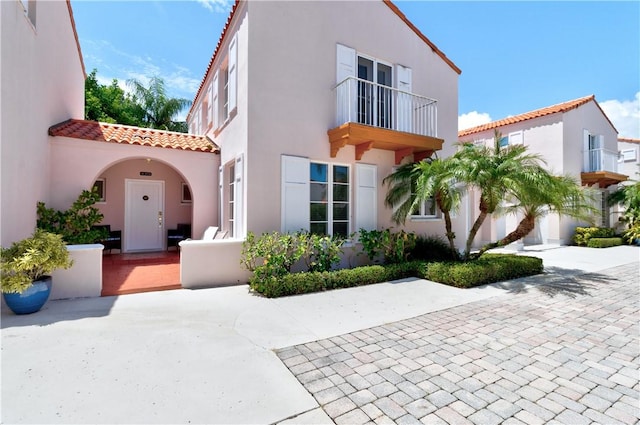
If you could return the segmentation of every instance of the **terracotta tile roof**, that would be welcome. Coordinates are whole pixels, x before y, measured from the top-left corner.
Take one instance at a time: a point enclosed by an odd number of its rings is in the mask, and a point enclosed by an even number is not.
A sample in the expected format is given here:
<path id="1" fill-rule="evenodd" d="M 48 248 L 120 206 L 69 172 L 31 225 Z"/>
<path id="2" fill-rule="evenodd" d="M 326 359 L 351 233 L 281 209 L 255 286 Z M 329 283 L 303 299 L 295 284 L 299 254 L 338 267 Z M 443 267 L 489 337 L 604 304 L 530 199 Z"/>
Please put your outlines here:
<path id="1" fill-rule="evenodd" d="M 70 119 L 49 128 L 49 135 L 103 142 L 177 149 L 186 150 L 218 153 L 219 149 L 212 141 L 205 136 L 200 136 L 182 133 L 138 127 L 74 119 Z"/>
<path id="2" fill-rule="evenodd" d="M 584 97 L 539 109 L 529 112 L 484 124 L 459 131 L 458 136 L 459 138 L 476 133 L 479 133 L 487 130 L 499 128 L 504 126 L 521 122 L 531 119 L 537 118 L 557 113 L 563 113 L 579 107 L 591 101 L 594 101 L 596 105 L 600 109 L 607 120 L 615 130 L 615 128 L 609 119 L 599 106 L 594 95 Z"/>
<path id="3" fill-rule="evenodd" d="M 619 143 L 620 142 L 633 143 L 640 144 L 640 139 L 626 138 L 618 138 Z"/>
<path id="4" fill-rule="evenodd" d="M 418 36 L 422 40 L 456 72 L 460 75 L 462 71 L 441 51 L 412 23 L 408 19 L 391 0 L 382 0 L 385 4 L 411 28 Z M 234 4 L 224 27 L 213 54 L 209 62 L 203 78 L 197 91 L 186 119 L 188 120 L 198 99 L 217 55 L 220 47 L 238 7 L 242 0 L 235 0 Z"/>

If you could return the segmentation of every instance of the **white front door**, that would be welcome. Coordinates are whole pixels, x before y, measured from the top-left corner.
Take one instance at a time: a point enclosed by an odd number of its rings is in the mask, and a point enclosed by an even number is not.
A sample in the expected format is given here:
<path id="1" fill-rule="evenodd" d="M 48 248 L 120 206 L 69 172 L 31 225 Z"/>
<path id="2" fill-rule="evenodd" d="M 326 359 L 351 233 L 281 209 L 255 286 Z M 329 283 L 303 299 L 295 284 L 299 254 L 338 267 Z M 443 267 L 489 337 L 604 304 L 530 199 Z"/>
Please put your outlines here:
<path id="1" fill-rule="evenodd" d="M 128 252 L 137 251 L 156 251 L 164 249 L 164 181 L 139 180 L 125 179 L 125 231 L 124 250 Z"/>

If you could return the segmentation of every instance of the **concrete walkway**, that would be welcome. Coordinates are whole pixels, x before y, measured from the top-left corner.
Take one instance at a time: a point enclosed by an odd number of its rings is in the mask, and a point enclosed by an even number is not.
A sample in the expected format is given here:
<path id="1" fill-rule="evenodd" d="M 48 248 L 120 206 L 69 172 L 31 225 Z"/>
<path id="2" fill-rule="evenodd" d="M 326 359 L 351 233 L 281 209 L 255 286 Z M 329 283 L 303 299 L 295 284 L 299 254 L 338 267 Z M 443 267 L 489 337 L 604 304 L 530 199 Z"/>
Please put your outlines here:
<path id="1" fill-rule="evenodd" d="M 349 399 L 357 408 L 331 410 L 317 394 L 314 389 L 307 378 L 295 379 L 303 374 L 291 360 L 294 347 L 317 341 L 316 348 L 337 336 L 386 325 L 390 335 L 415 327 L 417 323 L 431 323 L 429 312 L 448 319 L 438 321 L 448 333 L 447 321 L 466 316 L 473 323 L 473 311 L 481 305 L 490 316 L 492 302 L 499 303 L 506 312 L 511 303 L 533 305 L 553 299 L 566 301 L 562 308 L 575 309 L 575 298 L 601 300 L 596 288 L 577 285 L 573 291 L 563 290 L 562 280 L 571 276 L 639 262 L 639 248 L 626 246 L 600 250 L 570 247 L 526 253 L 543 257 L 546 265 L 554 274 L 464 290 L 416 279 L 272 300 L 250 295 L 245 286 L 198 290 L 181 290 L 100 298 L 49 302 L 41 312 L 28 316 L 15 316 L 2 308 L 2 423 L 275 423 L 290 420 L 297 423 L 329 423 L 353 418 L 343 416 L 358 409 L 369 416 L 345 391 L 333 401 Z M 614 403 L 629 403 L 627 397 L 638 399 L 638 353 L 626 352 L 624 368 L 611 373 L 628 392 L 623 394 L 610 405 L 619 420 L 636 413 Z M 637 267 L 627 266 L 622 268 L 631 274 L 632 292 L 617 297 L 633 312 L 638 313 Z M 513 409 L 495 400 L 467 415 L 480 424 L 490 411 L 499 416 Z M 442 418 L 441 407 L 465 415 L 446 403 L 446 389 L 436 390 L 444 402 L 421 397 L 437 410 L 424 405 L 431 419 Z M 472 374 L 492 363 L 464 355 L 472 360 L 462 363 Z M 579 360 L 593 370 L 611 366 L 589 357 Z M 637 326 L 619 332 L 631 339 L 638 351 L 638 333 Z M 440 377 L 431 363 L 452 371 L 431 358 L 424 371 L 435 379 Z M 520 315 L 495 316 L 495 326 L 515 321 Z M 616 291 L 619 284 L 607 273 L 600 279 L 610 283 L 609 290 Z M 582 315 L 578 319 L 588 337 L 590 318 Z M 347 351 L 350 341 L 322 349 Z M 408 339 L 387 336 L 383 335 L 403 347 Z M 379 422 L 393 416 L 371 401 L 382 413 Z M 381 400 L 397 393 L 386 390 L 375 396 Z M 452 351 L 459 344 L 455 337 L 445 342 Z M 557 309 L 559 322 L 550 328 L 567 329 Z M 479 340 L 477 350 L 497 349 Z M 528 409 L 503 397 L 507 402 L 520 407 L 512 416 Z M 517 327 L 503 338 L 517 339 Z M 431 333 L 438 336 L 441 327 L 432 325 Z M 635 385 L 628 375 L 635 365 Z M 532 351 L 530 358 L 546 354 Z M 483 379 L 490 381 L 495 377 L 483 374 Z M 539 391 L 532 381 L 525 385 Z M 498 381 L 486 382 L 476 378 L 486 386 Z M 561 411 L 554 418 L 562 422 Z"/>

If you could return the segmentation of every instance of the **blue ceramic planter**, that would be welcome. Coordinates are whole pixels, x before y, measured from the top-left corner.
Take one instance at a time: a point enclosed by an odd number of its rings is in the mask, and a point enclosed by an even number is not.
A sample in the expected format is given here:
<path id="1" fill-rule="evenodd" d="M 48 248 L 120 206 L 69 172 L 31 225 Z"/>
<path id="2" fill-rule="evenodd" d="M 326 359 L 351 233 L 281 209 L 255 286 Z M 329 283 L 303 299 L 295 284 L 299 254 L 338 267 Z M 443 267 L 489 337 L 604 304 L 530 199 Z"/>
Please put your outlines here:
<path id="1" fill-rule="evenodd" d="M 33 282 L 33 283 L 27 290 L 20 294 L 8 293 L 3 294 L 4 299 L 8 307 L 16 314 L 29 314 L 37 312 L 41 309 L 48 299 L 51 291 L 52 280 L 50 276 L 46 276 L 41 279 Z"/>

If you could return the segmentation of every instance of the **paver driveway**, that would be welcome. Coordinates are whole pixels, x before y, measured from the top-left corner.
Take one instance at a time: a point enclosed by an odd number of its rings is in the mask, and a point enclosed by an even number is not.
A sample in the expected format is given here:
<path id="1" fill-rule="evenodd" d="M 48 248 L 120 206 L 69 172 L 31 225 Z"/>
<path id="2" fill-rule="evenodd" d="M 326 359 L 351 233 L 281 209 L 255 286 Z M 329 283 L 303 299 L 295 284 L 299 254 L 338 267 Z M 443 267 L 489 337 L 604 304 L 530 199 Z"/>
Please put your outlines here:
<path id="1" fill-rule="evenodd" d="M 336 423 L 471 423 L 480 424 L 517 423 L 532 424 L 553 422 L 566 424 L 599 423 L 638 423 L 640 416 L 639 264 L 635 263 L 599 272 L 573 277 L 553 274 L 538 286 L 526 287 L 512 296 L 492 298 L 349 334 L 278 350 L 277 354 Z"/>

